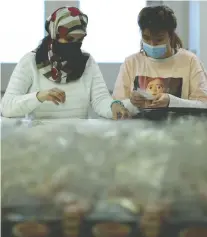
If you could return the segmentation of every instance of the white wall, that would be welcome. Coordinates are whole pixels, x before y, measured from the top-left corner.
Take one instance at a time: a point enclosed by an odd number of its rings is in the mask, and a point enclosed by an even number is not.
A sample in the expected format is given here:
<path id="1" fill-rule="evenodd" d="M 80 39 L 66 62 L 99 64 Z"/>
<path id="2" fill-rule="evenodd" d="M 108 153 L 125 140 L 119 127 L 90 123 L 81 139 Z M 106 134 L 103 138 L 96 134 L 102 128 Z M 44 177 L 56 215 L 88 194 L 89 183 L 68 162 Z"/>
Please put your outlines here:
<path id="1" fill-rule="evenodd" d="M 178 35 L 179 35 L 183 42 L 185 48 L 188 48 L 189 38 L 189 1 L 163 1 L 163 5 L 164 4 L 173 9 L 177 18 L 178 25 L 177 30 Z"/>
<path id="2" fill-rule="evenodd" d="M 178 29 L 177 31 L 184 43 L 184 45 L 187 49 L 189 46 L 189 35 L 193 35 L 194 31 L 190 30 L 189 25 L 189 1 L 165 1 L 163 2 L 174 10 L 177 17 L 178 23 Z M 200 26 L 200 57 L 207 69 L 207 49 L 206 45 L 207 37 L 207 33 L 205 32 L 207 19 L 206 8 L 207 10 L 207 2 L 201 1 L 203 2 L 199 2 L 200 6 L 200 14 L 197 14 L 199 19 L 197 21 Z M 112 90 L 121 64 L 108 64 L 104 63 L 99 65 L 101 70 L 103 74 L 109 89 Z M 16 64 L 2 64 L 1 67 L 1 91 L 5 91 L 11 74 L 15 65 Z M 69 4 L 65 1 L 46 1 L 46 16 L 58 7 Z M 194 46 L 191 45 L 191 50 L 196 50 Z M 73 4 L 76 6 L 77 2 L 70 3 L 70 5 Z M 152 3 L 154 5 L 157 3 L 153 0 Z M 196 34 L 194 33 L 196 39 Z"/>
<path id="3" fill-rule="evenodd" d="M 190 50 L 194 50 L 199 57 L 200 55 L 200 4 L 198 1 L 194 1 L 190 0 L 189 5 L 189 42 L 189 48 Z"/>
<path id="4" fill-rule="evenodd" d="M 200 56 L 201 60 L 204 64 L 204 65 L 207 70 L 207 26 L 207 1 L 203 1 L 201 2 L 200 3 Z"/>

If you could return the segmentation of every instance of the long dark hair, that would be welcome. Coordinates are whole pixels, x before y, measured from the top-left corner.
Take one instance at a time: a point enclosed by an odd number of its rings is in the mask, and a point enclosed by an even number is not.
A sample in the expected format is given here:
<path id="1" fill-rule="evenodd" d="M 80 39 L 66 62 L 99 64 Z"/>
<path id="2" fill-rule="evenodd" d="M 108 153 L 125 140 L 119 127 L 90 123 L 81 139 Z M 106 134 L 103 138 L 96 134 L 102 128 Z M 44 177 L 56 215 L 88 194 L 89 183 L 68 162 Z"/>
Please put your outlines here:
<path id="1" fill-rule="evenodd" d="M 36 55 L 35 56 L 36 64 L 39 64 L 43 62 L 47 62 L 48 60 L 48 48 L 49 42 L 51 39 L 49 35 L 44 38 L 43 39 L 41 43 L 37 49 L 35 51 Z"/>
<path id="2" fill-rule="evenodd" d="M 138 24 L 140 28 L 140 29 L 143 33 L 143 30 L 148 29 L 151 31 L 149 32 L 156 33 L 162 31 L 167 31 L 169 34 L 171 41 L 171 47 L 176 50 L 183 47 L 183 45 L 182 41 L 176 33 L 175 31 L 177 27 L 177 20 L 173 10 L 166 6 L 162 5 L 163 6 L 146 7 L 141 10 L 138 16 Z"/>

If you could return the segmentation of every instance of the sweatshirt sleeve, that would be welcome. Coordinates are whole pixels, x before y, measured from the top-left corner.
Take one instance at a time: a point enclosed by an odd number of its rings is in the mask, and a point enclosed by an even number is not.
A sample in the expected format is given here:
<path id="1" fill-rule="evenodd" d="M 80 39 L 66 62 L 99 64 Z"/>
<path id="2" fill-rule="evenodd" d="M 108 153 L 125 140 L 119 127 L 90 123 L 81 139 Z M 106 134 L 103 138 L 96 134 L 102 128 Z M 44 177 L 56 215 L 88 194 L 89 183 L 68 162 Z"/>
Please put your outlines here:
<path id="1" fill-rule="evenodd" d="M 191 65 L 191 69 L 190 76 L 189 81 L 190 79 L 189 86 L 189 99 L 183 99 L 170 95 L 170 102 L 169 107 L 179 107 L 198 108 L 207 108 L 207 74 L 203 66 L 196 56 L 192 58 Z"/>
<path id="2" fill-rule="evenodd" d="M 37 98 L 36 96 L 37 92 L 29 93 L 28 92 L 33 82 L 32 69 L 31 70 L 32 59 L 33 55 L 30 53 L 24 56 L 19 62 L 16 66 L 11 76 L 8 86 L 4 95 L 2 99 L 1 110 L 2 116 L 7 117 L 20 117 L 25 116 L 25 115 L 30 113 L 40 105 L 41 103 Z"/>
<path id="3" fill-rule="evenodd" d="M 127 98 L 130 98 L 131 90 L 131 83 L 129 71 L 129 63 L 126 59 L 122 65 L 121 65 L 119 73 L 116 81 L 115 84 L 113 92 L 113 98 L 121 100 L 123 100 Z"/>
<path id="4" fill-rule="evenodd" d="M 97 114 L 102 117 L 109 118 L 111 119 L 112 117 L 111 105 L 114 100 L 110 94 L 103 77 L 101 72 L 97 64 L 93 60 L 92 68 L 93 72 L 93 76 L 91 94 L 91 101 L 92 107 Z M 122 100 L 122 99 L 117 98 L 117 99 L 122 101 L 124 105 L 129 111 L 132 115 L 137 114 L 137 109 L 137 108 L 132 105 L 129 99 Z"/>
<path id="5" fill-rule="evenodd" d="M 122 101 L 124 105 L 129 111 L 132 115 L 136 115 L 139 111 L 137 107 L 136 107 L 130 102 L 131 86 L 131 82 L 129 70 L 130 64 L 129 66 L 130 61 L 126 59 L 122 65 L 121 65 L 119 73 L 116 81 L 115 84 L 113 92 L 113 98 L 118 100 L 122 100 Z"/>

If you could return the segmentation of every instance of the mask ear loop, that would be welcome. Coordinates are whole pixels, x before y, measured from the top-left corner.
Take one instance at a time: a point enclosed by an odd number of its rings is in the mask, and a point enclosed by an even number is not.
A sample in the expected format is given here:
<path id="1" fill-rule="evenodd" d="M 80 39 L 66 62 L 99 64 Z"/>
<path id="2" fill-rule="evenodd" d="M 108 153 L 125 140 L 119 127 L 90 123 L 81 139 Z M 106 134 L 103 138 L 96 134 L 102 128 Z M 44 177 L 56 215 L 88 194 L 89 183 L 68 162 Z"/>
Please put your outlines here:
<path id="1" fill-rule="evenodd" d="M 141 46 L 140 52 L 144 54 L 144 56 L 147 56 L 143 48 L 143 42 L 142 39 L 140 44 Z"/>
<path id="2" fill-rule="evenodd" d="M 172 47 L 173 43 L 173 42 L 175 39 L 174 40 L 174 35 L 172 32 L 170 35 L 170 43 L 172 54 L 173 56 L 176 52 L 177 54 L 177 49 Z"/>

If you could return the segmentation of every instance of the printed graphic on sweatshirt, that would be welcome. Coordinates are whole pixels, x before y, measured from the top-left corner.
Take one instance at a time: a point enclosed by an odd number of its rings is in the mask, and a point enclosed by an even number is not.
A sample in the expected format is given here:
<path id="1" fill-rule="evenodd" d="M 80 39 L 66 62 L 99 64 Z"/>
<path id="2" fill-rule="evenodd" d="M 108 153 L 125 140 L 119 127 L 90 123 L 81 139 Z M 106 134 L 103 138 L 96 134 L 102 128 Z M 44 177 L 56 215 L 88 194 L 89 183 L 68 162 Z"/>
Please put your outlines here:
<path id="1" fill-rule="evenodd" d="M 135 78 L 134 85 L 134 89 L 135 91 L 138 87 L 139 88 L 152 95 L 153 96 L 155 96 L 161 93 L 166 93 L 171 94 L 177 97 L 181 98 L 183 79 L 184 78 L 171 78 L 173 77 L 168 78 L 154 77 L 155 78 L 143 76 L 138 76 Z"/>

